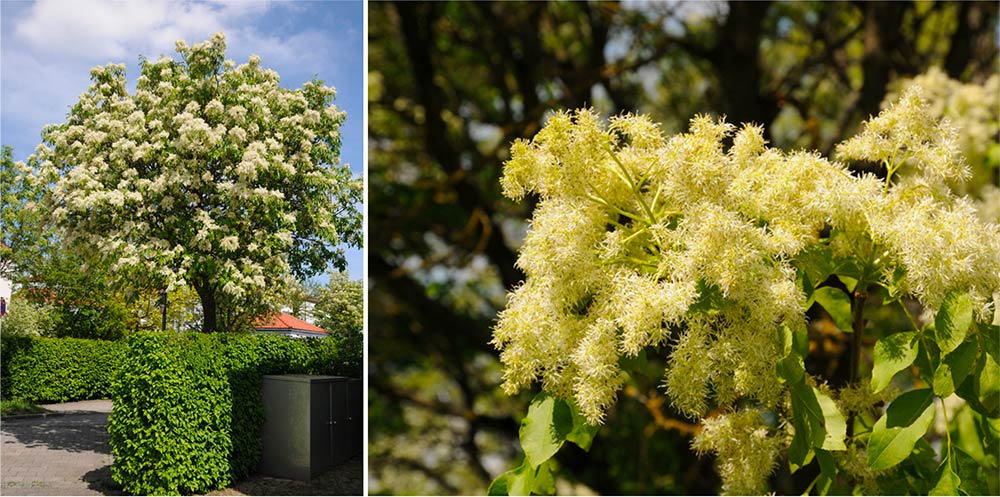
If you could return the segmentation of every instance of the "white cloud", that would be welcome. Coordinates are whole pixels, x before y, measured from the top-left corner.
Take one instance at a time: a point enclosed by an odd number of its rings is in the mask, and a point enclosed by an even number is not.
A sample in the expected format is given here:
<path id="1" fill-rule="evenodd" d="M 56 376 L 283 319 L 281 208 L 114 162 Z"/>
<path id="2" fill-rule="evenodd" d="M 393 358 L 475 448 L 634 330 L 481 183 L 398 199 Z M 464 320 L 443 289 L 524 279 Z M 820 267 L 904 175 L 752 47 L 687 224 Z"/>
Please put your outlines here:
<path id="1" fill-rule="evenodd" d="M 73 57 L 104 58 L 110 60 L 131 59 L 138 53 L 168 49 L 172 52 L 173 42 L 179 38 L 207 39 L 215 32 L 224 30 L 228 26 L 237 26 L 240 18 L 265 12 L 271 5 L 263 2 L 183 3 L 166 0 L 153 0 L 145 2 L 126 2 L 103 0 L 83 2 L 67 0 L 41 0 L 33 5 L 24 18 L 17 23 L 15 34 L 26 47 L 37 55 L 47 55 L 60 58 Z"/>
<path id="2" fill-rule="evenodd" d="M 173 43 L 181 38 L 191 44 L 209 39 L 215 32 L 224 31 L 227 35 L 228 57 L 243 64 L 251 54 L 260 55 L 265 66 L 275 68 L 288 79 L 284 84 L 297 86 L 314 73 L 330 82 L 332 70 L 343 62 L 356 62 L 361 56 L 363 39 L 357 29 L 351 30 L 335 21 L 330 26 L 316 27 L 294 26 L 302 16 L 308 16 L 310 4 L 291 2 L 184 2 L 161 0 L 117 2 L 106 0 L 81 1 L 41 0 L 31 4 L 3 3 L 3 29 L 0 50 L 2 141 L 15 147 L 15 156 L 20 158 L 30 153 L 38 142 L 42 126 L 64 120 L 69 108 L 89 84 L 90 67 L 114 62 L 127 64 L 129 85 L 134 86 L 137 75 L 136 64 L 139 54 L 154 60 L 160 56 L 177 57 Z M 271 29 L 273 20 L 284 18 L 292 21 L 277 21 L 286 30 Z"/>
<path id="3" fill-rule="evenodd" d="M 361 52 L 360 46 L 353 40 L 361 37 L 351 37 L 349 32 L 342 36 L 331 36 L 331 33 L 312 29 L 301 31 L 284 38 L 264 35 L 244 29 L 227 31 L 227 45 L 239 48 L 229 56 L 241 64 L 249 54 L 259 55 L 265 66 L 274 65 L 293 65 L 303 71 L 311 73 L 320 73 L 322 68 L 327 68 L 346 57 L 353 55 L 358 56 Z M 242 60 L 238 56 L 243 55 Z"/>

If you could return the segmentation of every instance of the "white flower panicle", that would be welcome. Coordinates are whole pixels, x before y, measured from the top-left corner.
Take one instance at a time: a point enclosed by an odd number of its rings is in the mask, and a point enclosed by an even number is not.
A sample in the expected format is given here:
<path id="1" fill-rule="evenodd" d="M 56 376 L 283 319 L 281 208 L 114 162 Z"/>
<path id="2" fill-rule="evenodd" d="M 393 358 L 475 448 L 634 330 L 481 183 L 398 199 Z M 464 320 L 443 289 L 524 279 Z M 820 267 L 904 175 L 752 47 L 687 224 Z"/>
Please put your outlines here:
<path id="1" fill-rule="evenodd" d="M 922 88 L 914 84 L 904 93 L 899 101 L 891 105 L 878 116 L 866 122 L 862 133 L 838 145 L 837 152 L 842 158 L 882 163 L 888 168 L 890 175 L 903 165 L 911 165 L 917 173 L 933 182 L 968 180 L 970 170 L 959 150 L 957 139 L 957 130 L 946 121 L 932 119 L 922 98 Z"/>
<path id="2" fill-rule="evenodd" d="M 971 179 L 965 184 L 953 182 L 949 184 L 960 194 L 982 196 L 981 187 L 995 185 L 993 176 L 996 165 L 994 158 L 992 167 L 986 157 L 992 149 L 1000 148 L 1000 80 L 1000 75 L 995 74 L 982 84 L 967 84 L 951 79 L 939 67 L 932 67 L 925 73 L 911 79 L 903 79 L 898 82 L 894 91 L 890 91 L 883 102 L 883 109 L 895 101 L 912 86 L 920 86 L 925 101 L 927 113 L 933 121 L 945 119 L 957 130 L 957 145 L 971 168 Z"/>
<path id="3" fill-rule="evenodd" d="M 313 81 L 298 90 L 281 89 L 276 72 L 261 68 L 259 56 L 240 66 L 224 61 L 225 37 L 221 32 L 209 40 L 190 46 L 179 40 L 176 45 L 181 61 L 166 57 L 141 62 L 141 73 L 134 95 L 127 91 L 124 65 L 112 64 L 91 69 L 92 84 L 73 108 L 66 123 L 46 127 L 36 157 L 44 166 L 40 176 L 53 181 L 50 211 L 72 238 L 113 249 L 107 255 L 125 275 L 128 269 L 174 286 L 185 282 L 196 268 L 221 267 L 211 283 L 235 298 L 282 281 L 294 251 L 305 256 L 295 264 L 325 267 L 339 240 L 329 204 L 334 192 L 354 189 L 350 170 L 337 166 L 340 142 L 338 131 L 345 115 L 330 103 L 335 90 Z M 319 256 L 304 255 L 316 247 L 298 246 L 292 232 L 303 226 L 315 229 Z M 159 245 L 164 239 L 173 241 L 167 249 Z"/>
<path id="4" fill-rule="evenodd" d="M 648 348 L 668 351 L 663 385 L 678 411 L 697 419 L 716 407 L 724 413 L 707 422 L 695 448 L 718 453 L 727 492 L 754 493 L 761 491 L 783 441 L 760 426 L 758 410 L 735 411 L 739 406 L 778 407 L 785 402 L 786 389 L 775 368 L 784 353 L 779 337 L 783 324 L 796 329 L 804 322 L 806 297 L 800 281 L 799 255 L 817 248 L 866 262 L 868 283 L 884 283 L 936 310 L 949 290 L 968 291 L 979 306 L 978 318 L 992 317 L 1000 284 L 1000 225 L 979 219 L 970 201 L 956 197 L 945 184 L 969 177 L 953 126 L 931 117 L 916 85 L 896 103 L 865 124 L 861 134 L 839 145 L 838 152 L 845 159 L 881 162 L 889 172 L 888 178 L 851 174 L 845 165 L 809 152 L 784 152 L 767 147 L 760 126 L 737 127 L 702 115 L 693 118 L 688 133 L 666 138 L 645 116 L 623 115 L 604 122 L 591 110 L 556 113 L 532 141 L 515 141 L 501 181 L 505 195 L 516 200 L 532 193 L 540 198 L 517 263 L 527 276 L 499 317 L 492 342 L 502 353 L 504 390 L 511 394 L 538 381 L 546 392 L 573 400 L 592 425 L 601 422 L 627 377 L 619 362 Z"/>
<path id="5" fill-rule="evenodd" d="M 770 436 L 768 428 L 762 423 L 762 411 L 751 408 L 745 410 L 719 415 L 704 419 L 702 429 L 692 442 L 692 446 L 699 454 L 714 453 L 718 456 L 717 465 L 723 482 L 722 493 L 728 495 L 763 495 L 767 489 L 767 480 L 777 465 L 776 460 L 781 448 L 781 438 Z"/>

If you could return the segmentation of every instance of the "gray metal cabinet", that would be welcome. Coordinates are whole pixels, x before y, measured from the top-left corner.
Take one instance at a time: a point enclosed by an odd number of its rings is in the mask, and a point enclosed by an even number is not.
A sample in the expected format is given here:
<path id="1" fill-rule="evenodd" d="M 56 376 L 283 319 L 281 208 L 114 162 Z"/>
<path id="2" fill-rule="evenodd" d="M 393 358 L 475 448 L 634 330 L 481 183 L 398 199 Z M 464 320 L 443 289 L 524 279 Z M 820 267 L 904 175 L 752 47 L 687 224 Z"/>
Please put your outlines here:
<path id="1" fill-rule="evenodd" d="M 258 468 L 260 472 L 274 476 L 302 480 L 308 480 L 361 452 L 362 439 L 361 380 L 330 376 L 292 375 L 267 375 L 263 377 L 262 390 L 265 420 L 261 435 L 263 454 Z"/>

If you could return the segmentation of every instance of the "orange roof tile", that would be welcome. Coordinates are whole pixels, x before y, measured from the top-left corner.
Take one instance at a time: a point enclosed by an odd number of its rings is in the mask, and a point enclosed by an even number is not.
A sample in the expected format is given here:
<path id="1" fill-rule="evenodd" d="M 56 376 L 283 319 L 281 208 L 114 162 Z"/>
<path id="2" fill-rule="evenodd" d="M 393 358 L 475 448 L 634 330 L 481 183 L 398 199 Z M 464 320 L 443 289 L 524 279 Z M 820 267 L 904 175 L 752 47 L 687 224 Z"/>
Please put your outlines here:
<path id="1" fill-rule="evenodd" d="M 327 331 L 286 313 L 280 313 L 267 320 L 262 320 L 262 323 L 257 325 L 255 329 L 262 330 L 294 330 L 327 333 Z"/>

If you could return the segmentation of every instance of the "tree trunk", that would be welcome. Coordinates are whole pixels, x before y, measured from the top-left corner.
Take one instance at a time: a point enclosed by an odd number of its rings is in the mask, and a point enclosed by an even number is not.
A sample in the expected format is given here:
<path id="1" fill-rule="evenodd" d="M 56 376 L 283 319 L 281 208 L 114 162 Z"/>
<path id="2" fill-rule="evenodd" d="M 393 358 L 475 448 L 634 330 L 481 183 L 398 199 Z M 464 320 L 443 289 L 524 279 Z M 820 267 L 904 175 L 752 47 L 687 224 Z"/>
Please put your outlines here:
<path id="1" fill-rule="evenodd" d="M 215 288 L 207 281 L 201 281 L 193 285 L 199 296 L 202 306 L 203 315 L 202 332 L 207 333 L 211 333 L 216 331 L 218 326 L 217 305 L 215 292 Z"/>
<path id="2" fill-rule="evenodd" d="M 864 4 L 865 23 L 863 33 L 864 53 L 862 61 L 863 81 L 857 106 L 862 119 L 866 119 L 869 115 L 877 115 L 882 101 L 885 96 L 893 67 L 890 55 L 898 50 L 898 40 L 897 29 L 901 24 L 908 6 L 902 3 L 891 3 L 874 2 Z"/>
<path id="3" fill-rule="evenodd" d="M 722 110 L 727 115 L 727 121 L 737 125 L 754 122 L 764 126 L 766 134 L 769 134 L 771 122 L 777 114 L 777 106 L 773 96 L 764 91 L 762 83 L 762 70 L 760 65 L 759 48 L 764 30 L 763 22 L 771 2 L 753 2 L 731 1 L 729 5 L 729 13 L 719 31 L 719 37 L 712 51 L 710 57 L 721 88 Z"/>

